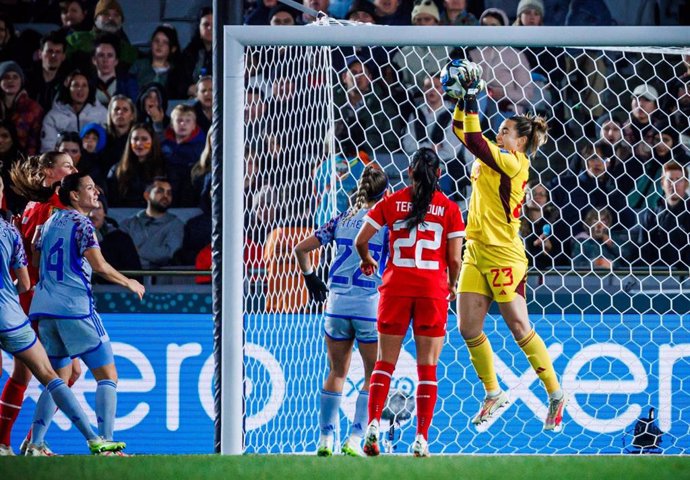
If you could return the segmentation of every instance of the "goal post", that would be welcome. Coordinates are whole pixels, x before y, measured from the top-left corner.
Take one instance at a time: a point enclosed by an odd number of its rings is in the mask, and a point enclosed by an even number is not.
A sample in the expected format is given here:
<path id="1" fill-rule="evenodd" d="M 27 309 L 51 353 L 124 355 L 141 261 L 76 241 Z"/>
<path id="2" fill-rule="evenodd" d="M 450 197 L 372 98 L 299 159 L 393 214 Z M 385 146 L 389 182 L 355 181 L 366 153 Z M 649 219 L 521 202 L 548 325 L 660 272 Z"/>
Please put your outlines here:
<path id="1" fill-rule="evenodd" d="M 690 34 L 685 27 L 536 27 L 392 27 L 336 24 L 292 28 L 231 26 L 224 28 L 223 101 L 223 240 L 222 265 L 222 289 L 213 294 L 222 297 L 222 340 L 221 389 L 221 453 L 267 452 L 302 453 L 313 451 L 317 408 L 314 387 L 322 381 L 326 362 L 316 306 L 297 300 L 305 293 L 299 284 L 276 282 L 298 307 L 267 307 L 268 288 L 255 286 L 271 273 L 264 264 L 247 266 L 246 214 L 262 201 L 279 205 L 288 217 L 320 218 L 314 206 L 326 199 L 325 213 L 336 213 L 340 194 L 347 190 L 337 179 L 337 155 L 344 156 L 349 174 L 355 160 L 347 156 L 342 137 L 334 139 L 338 119 L 333 119 L 333 95 L 340 75 L 329 62 L 331 47 L 388 47 L 388 60 L 402 47 L 554 47 L 562 56 L 577 58 L 569 49 L 651 52 L 667 56 L 690 53 Z M 549 323 L 546 339 L 553 358 L 567 358 L 567 365 L 556 364 L 559 375 L 586 398 L 569 411 L 583 436 L 571 442 L 529 440 L 535 428 L 524 419 L 543 414 L 544 406 L 532 391 L 534 379 L 505 332 L 494 326 L 487 333 L 499 358 L 497 369 L 503 383 L 512 388 L 519 402 L 515 419 L 506 422 L 506 433 L 494 433 L 489 426 L 473 440 L 462 423 L 482 396 L 469 364 L 440 363 L 439 381 L 447 380 L 454 395 L 444 398 L 440 390 L 436 424 L 431 432 L 448 442 L 442 453 L 579 453 L 621 453 L 614 439 L 627 433 L 650 404 L 658 409 L 661 430 L 670 429 L 674 414 L 687 428 L 690 402 L 687 394 L 672 406 L 667 394 L 687 381 L 690 336 L 681 332 L 688 318 L 679 307 L 688 304 L 679 298 L 688 286 L 678 280 L 676 294 L 661 293 L 671 306 L 665 307 L 650 295 L 647 307 L 637 305 L 629 291 L 623 290 L 629 303 L 615 304 L 611 288 L 624 288 L 625 276 L 599 275 L 598 290 L 592 292 L 573 266 L 560 274 L 558 286 L 537 285 L 543 302 L 534 314 Z M 261 147 L 254 146 L 259 134 L 246 126 L 245 113 L 248 103 L 247 52 L 251 49 L 267 49 L 268 54 L 257 53 L 260 62 L 277 58 L 275 49 L 291 47 L 287 55 L 318 58 L 308 64 L 283 61 L 280 75 L 293 78 L 302 98 L 270 123 L 275 131 L 261 133 Z M 269 164 L 275 178 L 288 174 L 294 185 L 278 193 L 264 187 L 250 192 L 255 205 L 248 205 L 245 165 L 245 152 L 269 158 L 270 152 L 259 151 L 269 136 L 298 129 L 305 124 L 317 135 L 298 144 L 281 145 L 287 161 Z M 258 216 L 258 222 L 271 222 L 272 233 L 252 248 L 270 251 L 286 263 L 291 252 L 282 249 L 306 230 L 281 224 L 274 216 Z M 303 168 L 297 161 L 302 153 L 321 160 L 324 192 L 315 192 L 308 186 L 319 181 L 303 177 L 317 168 Z M 617 399 L 609 406 L 604 391 L 614 383 L 607 375 L 617 373 L 621 392 L 640 396 L 631 409 Z M 659 345 L 652 372 L 645 371 L 647 364 L 624 339 Z M 399 174 L 398 188 L 404 180 L 404 171 L 398 161 L 406 155 L 397 151 L 385 156 L 387 171 Z M 683 438 L 674 429 L 671 452 L 690 453 L 687 429 Z M 395 373 L 408 380 L 399 382 L 399 390 L 411 395 L 417 374 L 398 369 Z M 453 353 L 467 350 L 448 321 Z M 594 294 L 611 297 L 611 305 L 597 306 Z M 647 379 L 653 372 L 656 394 L 646 393 Z M 571 104 L 564 108 L 572 124 L 579 121 Z M 620 324 L 607 327 L 608 314 L 620 319 Z M 256 365 L 261 367 L 256 379 L 247 376 Z M 570 339 L 581 328 L 589 337 Z M 568 131 L 565 118 L 557 119 L 566 135 Z M 579 368 L 589 368 L 589 377 L 581 378 Z M 504 450 L 490 441 L 502 442 L 510 440 Z M 682 374 L 674 373 L 674 364 L 681 364 Z M 587 403 L 600 392 L 605 398 Z M 379 161 L 375 151 L 367 161 Z M 363 132 L 378 128 L 376 121 Z M 257 84 L 269 96 L 267 85 Z M 657 64 L 645 59 L 653 71 Z M 308 389 L 293 388 L 292 381 Z M 457 398 L 460 391 L 469 398 Z"/>

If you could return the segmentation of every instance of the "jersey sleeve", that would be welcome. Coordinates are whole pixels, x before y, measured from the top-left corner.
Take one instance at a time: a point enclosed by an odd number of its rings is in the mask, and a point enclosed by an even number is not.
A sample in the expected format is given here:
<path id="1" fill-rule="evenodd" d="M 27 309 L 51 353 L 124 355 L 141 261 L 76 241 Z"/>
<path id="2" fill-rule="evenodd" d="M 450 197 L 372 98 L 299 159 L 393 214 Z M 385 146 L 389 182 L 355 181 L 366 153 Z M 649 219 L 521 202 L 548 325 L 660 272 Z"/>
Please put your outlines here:
<path id="1" fill-rule="evenodd" d="M 329 244 L 334 239 L 335 235 L 335 231 L 339 221 L 340 221 L 344 214 L 341 213 L 327 222 L 321 226 L 314 232 L 314 236 L 318 239 L 321 245 Z"/>
<path id="2" fill-rule="evenodd" d="M 465 145 L 465 136 L 464 127 L 465 113 L 462 109 L 460 105 L 461 102 L 457 102 L 453 115 L 452 124 L 453 131 L 459 140 Z"/>
<path id="3" fill-rule="evenodd" d="M 494 170 L 506 175 L 511 178 L 515 177 L 519 172 L 521 168 L 521 161 L 515 153 L 502 149 L 482 135 L 479 118 L 478 114 L 471 113 L 464 116 L 464 126 L 465 144 L 470 152 L 474 155 L 482 162 Z"/>
<path id="4" fill-rule="evenodd" d="M 363 220 L 372 226 L 378 231 L 386 225 L 386 220 L 385 209 L 388 203 L 385 198 L 376 204 L 364 217 Z"/>
<path id="5" fill-rule="evenodd" d="M 75 236 L 76 243 L 78 247 L 80 255 L 83 255 L 86 250 L 92 248 L 101 248 L 95 234 L 95 228 L 88 218 L 84 217 L 79 222 L 76 229 Z"/>
<path id="6" fill-rule="evenodd" d="M 458 207 L 455 203 L 449 201 L 450 208 L 449 213 L 446 218 L 447 218 L 447 239 L 462 237 L 460 238 L 465 237 L 465 225 L 462 216 Z"/>
<path id="7" fill-rule="evenodd" d="M 13 235 L 13 241 L 12 262 L 11 260 L 12 269 L 16 269 L 28 266 L 28 261 L 21 237 L 18 230 L 13 226 L 11 226 L 12 231 Z"/>

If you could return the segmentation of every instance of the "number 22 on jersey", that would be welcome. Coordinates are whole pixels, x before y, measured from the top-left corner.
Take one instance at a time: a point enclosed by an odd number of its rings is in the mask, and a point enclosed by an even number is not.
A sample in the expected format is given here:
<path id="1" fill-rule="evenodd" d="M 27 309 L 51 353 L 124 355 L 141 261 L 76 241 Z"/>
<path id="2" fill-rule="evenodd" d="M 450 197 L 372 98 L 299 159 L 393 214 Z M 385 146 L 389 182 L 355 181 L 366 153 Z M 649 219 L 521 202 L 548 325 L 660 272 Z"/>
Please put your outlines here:
<path id="1" fill-rule="evenodd" d="M 433 222 L 424 222 L 408 230 L 406 226 L 408 220 L 398 220 L 393 225 L 393 230 L 396 232 L 403 230 L 409 231 L 409 236 L 396 239 L 393 243 L 393 254 L 392 261 L 395 266 L 406 268 L 416 268 L 426 270 L 435 270 L 439 269 L 439 262 L 434 260 L 423 260 L 423 256 L 424 250 L 434 251 L 439 249 L 441 245 L 443 230 L 443 225 Z M 414 247 L 414 258 L 404 257 L 401 249 Z M 433 238 L 417 238 L 419 232 L 433 232 Z"/>

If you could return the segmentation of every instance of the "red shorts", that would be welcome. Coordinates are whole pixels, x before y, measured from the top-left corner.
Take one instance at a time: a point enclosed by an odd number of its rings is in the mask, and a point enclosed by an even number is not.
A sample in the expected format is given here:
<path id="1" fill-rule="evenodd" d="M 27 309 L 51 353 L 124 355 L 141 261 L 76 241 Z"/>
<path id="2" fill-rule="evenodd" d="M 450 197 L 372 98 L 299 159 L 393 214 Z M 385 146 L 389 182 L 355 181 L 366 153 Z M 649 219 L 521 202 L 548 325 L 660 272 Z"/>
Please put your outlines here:
<path id="1" fill-rule="evenodd" d="M 379 333 L 391 335 L 405 335 L 412 320 L 414 335 L 433 337 L 445 337 L 448 313 L 448 300 L 442 299 L 419 297 L 406 297 L 382 294 L 379 299 L 377 328 Z"/>

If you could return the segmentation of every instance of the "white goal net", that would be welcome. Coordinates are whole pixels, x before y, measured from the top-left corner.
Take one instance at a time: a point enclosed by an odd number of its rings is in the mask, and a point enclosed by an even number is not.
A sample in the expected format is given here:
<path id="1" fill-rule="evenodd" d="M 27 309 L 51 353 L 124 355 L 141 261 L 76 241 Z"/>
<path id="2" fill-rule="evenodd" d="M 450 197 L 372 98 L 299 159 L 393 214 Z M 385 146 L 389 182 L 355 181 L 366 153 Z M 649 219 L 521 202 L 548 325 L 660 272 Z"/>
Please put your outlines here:
<path id="1" fill-rule="evenodd" d="M 484 394 L 458 330 L 454 310 L 449 316 L 449 331 L 439 365 L 439 398 L 430 434 L 431 453 L 690 453 L 690 342 L 689 323 L 690 205 L 688 184 L 690 92 L 690 51 L 687 38 L 672 48 L 548 46 L 474 46 L 442 45 L 434 27 L 406 29 L 407 37 L 388 30 L 400 44 L 360 46 L 369 33 L 382 27 L 310 26 L 318 40 L 244 46 L 244 230 L 243 377 L 244 451 L 250 453 L 312 453 L 318 442 L 318 396 L 327 368 L 320 306 L 310 302 L 291 248 L 348 205 L 363 167 L 373 162 L 387 172 L 394 190 L 407 184 L 408 157 L 420 146 L 434 147 L 444 162 L 441 188 L 465 210 L 469 194 L 468 168 L 473 159 L 451 132 L 453 102 L 442 94 L 438 72 L 452 58 L 467 58 L 482 64 L 489 92 L 479 100 L 484 135 L 492 139 L 501 120 L 517 113 L 536 112 L 548 117 L 550 140 L 533 159 L 521 229 L 530 261 L 528 299 L 531 320 L 547 345 L 563 387 L 573 396 L 565 413 L 565 431 L 555 436 L 541 431 L 547 407 L 545 392 L 499 314 L 492 310 L 484 329 L 494 348 L 499 380 L 512 399 L 511 406 L 478 432 L 469 424 Z M 417 382 L 414 345 L 408 335 L 390 390 L 413 397 Z M 342 397 L 341 440 L 349 430 L 364 371 L 356 353 Z M 385 440 L 390 451 L 406 454 L 414 437 L 414 413 L 390 420 L 394 430 Z M 315 260 L 325 280 L 333 251 L 322 250 Z M 459 27 L 445 39 L 478 37 L 479 28 Z M 331 30 L 340 45 L 317 47 Z M 352 45 L 344 45 L 343 35 L 353 38 Z"/>

